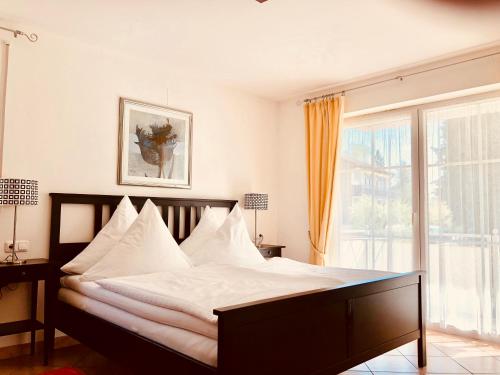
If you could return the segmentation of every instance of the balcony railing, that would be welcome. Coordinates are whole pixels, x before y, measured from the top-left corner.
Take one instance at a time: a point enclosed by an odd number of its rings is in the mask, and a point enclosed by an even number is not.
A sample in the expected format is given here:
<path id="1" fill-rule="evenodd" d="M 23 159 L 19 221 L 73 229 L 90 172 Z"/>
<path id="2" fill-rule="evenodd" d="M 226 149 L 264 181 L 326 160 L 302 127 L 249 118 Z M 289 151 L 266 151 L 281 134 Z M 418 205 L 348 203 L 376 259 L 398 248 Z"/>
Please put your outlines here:
<path id="1" fill-rule="evenodd" d="M 344 267 L 366 269 L 374 269 L 398 272 L 410 271 L 416 267 L 414 259 L 414 242 L 412 237 L 401 235 L 371 235 L 365 231 L 343 231 L 333 243 L 333 255 L 335 264 Z M 465 256 L 468 252 L 477 253 L 478 257 L 487 258 L 486 262 L 496 268 L 500 254 L 500 235 L 498 229 L 493 229 L 491 234 L 482 235 L 461 233 L 429 233 L 428 238 L 428 251 L 430 257 L 435 251 L 446 252 L 448 257 L 453 255 L 457 257 Z"/>

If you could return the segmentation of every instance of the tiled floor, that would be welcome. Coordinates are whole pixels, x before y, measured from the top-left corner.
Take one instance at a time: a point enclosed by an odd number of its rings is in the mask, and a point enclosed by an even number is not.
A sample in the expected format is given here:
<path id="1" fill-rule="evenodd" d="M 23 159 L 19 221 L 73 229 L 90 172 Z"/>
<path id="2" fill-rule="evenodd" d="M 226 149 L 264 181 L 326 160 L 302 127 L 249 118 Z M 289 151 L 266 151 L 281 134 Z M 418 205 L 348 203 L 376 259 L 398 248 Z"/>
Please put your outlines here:
<path id="1" fill-rule="evenodd" d="M 448 374 L 500 374 L 500 346 L 456 336 L 447 335 L 435 332 L 428 332 L 428 363 L 427 368 L 418 370 L 417 365 L 417 351 L 415 342 L 403 346 L 386 354 L 360 365 L 344 373 L 349 375 L 382 375 L 402 373 L 411 374 Z M 81 345 L 57 349 L 49 367 L 41 367 L 41 360 L 39 356 L 32 357 L 28 356 L 9 359 L 0 361 L 0 375 L 37 375 L 48 370 L 63 367 L 75 367 L 87 375 L 133 375 L 130 371 L 112 363 L 100 355 Z"/>
<path id="2" fill-rule="evenodd" d="M 343 373 L 353 375 L 366 375 L 370 374 L 381 375 L 398 373 L 417 374 L 438 374 L 442 375 L 467 374 L 500 374 L 500 345 L 469 339 L 462 337 L 443 334 L 438 332 L 428 331 L 427 336 L 427 368 L 418 370 L 417 361 L 417 351 L 416 342 L 412 342 Z"/>

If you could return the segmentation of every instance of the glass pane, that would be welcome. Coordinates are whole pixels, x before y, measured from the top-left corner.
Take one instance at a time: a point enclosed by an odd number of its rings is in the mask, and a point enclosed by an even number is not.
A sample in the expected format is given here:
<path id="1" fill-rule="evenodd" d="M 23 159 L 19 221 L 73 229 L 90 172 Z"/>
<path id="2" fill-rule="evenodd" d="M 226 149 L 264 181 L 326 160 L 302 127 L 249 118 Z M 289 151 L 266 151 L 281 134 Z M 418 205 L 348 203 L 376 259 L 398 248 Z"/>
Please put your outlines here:
<path id="1" fill-rule="evenodd" d="M 500 100 L 497 99 L 426 111 L 424 115 L 427 137 L 427 211 L 429 298 L 429 321 L 444 328 L 452 327 L 464 331 L 474 331 L 486 336 L 495 336 L 499 334 L 500 304 L 499 292 L 500 204 Z"/>
<path id="2" fill-rule="evenodd" d="M 412 204 L 412 169 L 411 118 L 407 116 L 402 118 L 389 117 L 384 120 L 369 124 L 354 123 L 344 128 L 342 138 L 341 158 L 339 168 L 340 174 L 337 186 L 333 236 L 329 260 L 330 264 L 341 267 L 385 270 L 394 271 L 408 271 L 413 269 L 414 262 L 413 255 Z"/>

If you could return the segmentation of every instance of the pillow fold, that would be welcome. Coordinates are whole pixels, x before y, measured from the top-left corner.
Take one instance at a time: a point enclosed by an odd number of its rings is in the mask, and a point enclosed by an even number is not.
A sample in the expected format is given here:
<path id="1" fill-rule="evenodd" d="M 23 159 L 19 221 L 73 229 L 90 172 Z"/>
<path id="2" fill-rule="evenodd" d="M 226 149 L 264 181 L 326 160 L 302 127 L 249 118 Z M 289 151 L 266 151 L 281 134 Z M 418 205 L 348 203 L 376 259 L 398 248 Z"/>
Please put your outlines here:
<path id="1" fill-rule="evenodd" d="M 72 260 L 63 266 L 61 270 L 66 273 L 77 274 L 83 274 L 105 256 L 110 249 L 117 244 L 138 216 L 137 212 L 130 200 L 128 196 L 124 196 L 109 221 L 99 232 L 86 248 Z"/>
<path id="2" fill-rule="evenodd" d="M 189 236 L 180 244 L 180 248 L 190 257 L 199 249 L 203 246 L 205 242 L 213 236 L 222 223 L 218 220 L 216 215 L 213 209 L 208 206 L 206 206 L 200 219 L 200 220 Z"/>
<path id="3" fill-rule="evenodd" d="M 204 243 L 190 255 L 191 262 L 196 266 L 208 263 L 226 264 L 238 266 L 250 266 L 264 262 L 264 258 L 251 240 L 242 213 L 237 203 L 232 211 L 226 218 L 223 224 L 209 238 L 205 239 Z"/>

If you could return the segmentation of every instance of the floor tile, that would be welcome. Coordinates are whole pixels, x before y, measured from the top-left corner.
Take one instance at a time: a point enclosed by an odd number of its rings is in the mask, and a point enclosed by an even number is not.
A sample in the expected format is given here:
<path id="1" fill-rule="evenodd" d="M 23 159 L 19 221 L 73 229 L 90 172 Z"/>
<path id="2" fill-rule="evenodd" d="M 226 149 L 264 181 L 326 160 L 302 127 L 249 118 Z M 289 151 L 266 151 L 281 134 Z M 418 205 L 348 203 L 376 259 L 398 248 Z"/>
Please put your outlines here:
<path id="1" fill-rule="evenodd" d="M 417 344 L 415 340 L 414 342 L 409 343 L 402 346 L 398 348 L 399 352 L 400 352 L 404 355 L 414 355 L 416 356 L 418 352 L 417 348 Z M 427 343 L 427 356 L 446 356 L 446 354 L 439 350 L 435 345 L 431 343 Z"/>
<path id="2" fill-rule="evenodd" d="M 15 368 L 16 367 L 4 366 L 0 366 L 0 375 L 9 375 Z"/>
<path id="3" fill-rule="evenodd" d="M 389 356 L 400 356 L 404 355 L 399 351 L 399 347 L 398 349 L 395 349 L 388 352 L 384 353 L 384 355 Z"/>
<path id="4" fill-rule="evenodd" d="M 398 352 L 399 351 L 404 355 L 417 355 L 417 345 L 416 341 L 413 341 L 398 348 Z M 430 344 L 428 343 L 427 345 L 429 346 Z"/>
<path id="5" fill-rule="evenodd" d="M 132 374 L 129 372 L 124 372 L 124 370 L 113 367 L 80 367 L 79 370 L 81 371 L 86 375 L 125 375 Z"/>
<path id="6" fill-rule="evenodd" d="M 18 368 L 8 374 L 9 375 L 38 375 L 42 373 L 57 368 L 55 367 L 35 366 L 33 367 L 24 367 Z"/>
<path id="7" fill-rule="evenodd" d="M 468 371 L 452 359 L 453 358 L 446 357 L 427 357 L 427 365 L 425 369 L 425 373 L 435 374 L 446 374 L 444 373 L 453 374 L 466 374 L 470 372 Z M 407 356 L 406 358 L 416 367 L 418 367 L 418 361 L 417 356 Z"/>
<path id="8" fill-rule="evenodd" d="M 432 333 L 427 332 L 427 333 L 426 337 L 428 342 L 434 343 L 451 342 L 459 341 L 463 341 L 463 337 L 456 336 L 439 333 L 434 332 Z"/>
<path id="9" fill-rule="evenodd" d="M 41 364 L 41 358 L 37 356 L 18 356 L 20 357 L 15 357 L 7 359 L 0 360 L 0 369 L 2 369 L 6 367 L 19 367 L 20 365 L 25 366 L 36 366 Z"/>
<path id="10" fill-rule="evenodd" d="M 403 356 L 387 356 L 383 355 L 371 360 L 366 362 L 368 368 L 372 371 L 399 372 L 414 373 L 418 370 L 412 363 Z"/>
<path id="11" fill-rule="evenodd" d="M 113 363 L 108 359 L 96 352 L 90 352 L 80 358 L 75 364 L 76 367 L 99 367 L 108 366 Z"/>
<path id="12" fill-rule="evenodd" d="M 350 369 L 349 371 L 367 372 L 371 372 L 370 371 L 366 364 L 364 363 Z"/>
<path id="13" fill-rule="evenodd" d="M 471 372 L 473 373 L 490 374 L 500 374 L 500 361 L 493 357 L 475 357 L 471 358 L 456 358 L 455 360 L 461 365 Z"/>
<path id="14" fill-rule="evenodd" d="M 497 357 L 500 357 L 500 346 L 488 344 L 487 346 L 482 348 L 482 350 L 489 354 L 489 355 Z"/>
<path id="15" fill-rule="evenodd" d="M 471 340 L 469 341 L 461 341 L 441 343 L 434 343 L 433 345 L 439 350 L 449 356 L 454 357 L 465 357 L 474 355 L 481 356 L 482 353 L 486 353 L 484 349 L 489 345 L 475 341 Z"/>
<path id="16" fill-rule="evenodd" d="M 49 361 L 49 365 L 56 367 L 67 367 L 72 366 L 82 360 L 82 358 L 91 351 L 84 346 L 78 345 L 77 346 L 67 347 L 55 350 L 53 356 Z"/>

